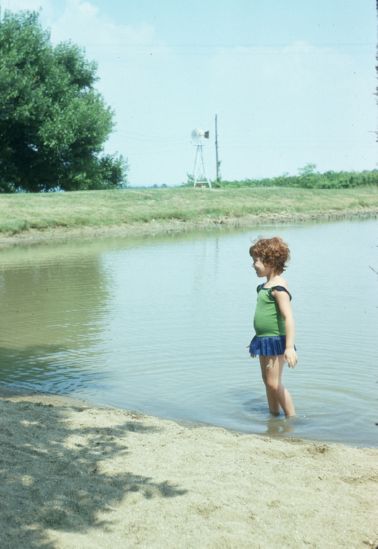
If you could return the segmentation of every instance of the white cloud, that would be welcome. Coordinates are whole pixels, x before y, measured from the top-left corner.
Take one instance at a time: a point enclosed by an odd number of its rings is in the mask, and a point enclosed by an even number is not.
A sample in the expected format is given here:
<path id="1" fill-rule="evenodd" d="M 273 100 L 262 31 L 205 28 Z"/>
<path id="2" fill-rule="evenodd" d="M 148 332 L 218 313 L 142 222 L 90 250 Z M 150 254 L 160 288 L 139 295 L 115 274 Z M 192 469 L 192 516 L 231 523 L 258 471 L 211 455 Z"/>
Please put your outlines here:
<path id="1" fill-rule="evenodd" d="M 87 1 L 75 0 L 67 0 L 63 11 L 60 16 L 51 23 L 52 37 L 55 42 L 69 39 L 83 46 L 87 49 L 94 50 L 105 56 L 107 53 L 114 52 L 114 48 L 118 51 L 131 46 L 138 46 L 148 44 L 152 46 L 157 42 L 154 30 L 152 26 L 146 24 L 142 24 L 136 27 L 119 24 L 111 20 L 94 5 Z"/>

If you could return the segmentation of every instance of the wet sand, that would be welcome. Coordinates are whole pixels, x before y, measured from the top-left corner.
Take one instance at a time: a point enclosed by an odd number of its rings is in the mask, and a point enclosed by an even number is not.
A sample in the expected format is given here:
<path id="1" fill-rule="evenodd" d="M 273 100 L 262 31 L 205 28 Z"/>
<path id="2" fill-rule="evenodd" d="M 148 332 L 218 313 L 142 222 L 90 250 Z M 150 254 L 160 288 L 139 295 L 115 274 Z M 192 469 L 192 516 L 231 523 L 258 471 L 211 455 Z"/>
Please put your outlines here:
<path id="1" fill-rule="evenodd" d="M 378 543 L 378 449 L 365 449 L 293 439 L 285 440 L 232 432 L 217 427 L 186 425 L 113 408 L 97 408 L 81 402 L 53 396 L 18 394 L 3 388 L 0 395 L 1 484 L 0 543 L 1 548 L 57 548 L 61 549 L 100 548 L 249 548 L 283 547 L 298 548 L 375 547 Z"/>

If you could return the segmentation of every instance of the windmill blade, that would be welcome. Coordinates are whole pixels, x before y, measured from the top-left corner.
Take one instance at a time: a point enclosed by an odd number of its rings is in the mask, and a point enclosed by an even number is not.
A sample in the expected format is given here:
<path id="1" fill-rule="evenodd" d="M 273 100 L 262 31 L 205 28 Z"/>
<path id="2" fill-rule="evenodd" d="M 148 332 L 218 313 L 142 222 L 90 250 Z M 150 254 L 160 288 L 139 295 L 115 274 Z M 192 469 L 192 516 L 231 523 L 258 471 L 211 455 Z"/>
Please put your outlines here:
<path id="1" fill-rule="evenodd" d="M 198 144 L 202 143 L 204 139 L 209 139 L 209 134 L 210 134 L 209 130 L 204 130 L 200 128 L 195 128 L 191 133 L 191 137 L 192 141 L 196 144 Z"/>
<path id="2" fill-rule="evenodd" d="M 191 137 L 193 141 L 193 142 L 197 143 L 201 141 L 204 136 L 204 130 L 203 130 L 199 128 L 195 128 L 191 133 Z"/>

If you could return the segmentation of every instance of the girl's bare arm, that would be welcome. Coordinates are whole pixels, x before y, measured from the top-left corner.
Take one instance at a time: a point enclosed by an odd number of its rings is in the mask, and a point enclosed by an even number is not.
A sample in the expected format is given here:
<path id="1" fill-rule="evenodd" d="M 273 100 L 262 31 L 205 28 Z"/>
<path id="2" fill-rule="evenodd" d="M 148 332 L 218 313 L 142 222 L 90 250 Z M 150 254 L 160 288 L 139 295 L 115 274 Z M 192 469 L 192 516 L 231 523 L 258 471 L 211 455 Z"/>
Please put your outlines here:
<path id="1" fill-rule="evenodd" d="M 295 326 L 291 303 L 289 295 L 285 292 L 281 291 L 273 291 L 272 294 L 276 301 L 278 305 L 280 311 L 282 315 L 285 320 L 286 334 L 286 347 L 284 355 L 287 362 L 290 367 L 295 367 L 297 363 L 297 357 L 296 352 L 294 348 L 295 336 Z"/>

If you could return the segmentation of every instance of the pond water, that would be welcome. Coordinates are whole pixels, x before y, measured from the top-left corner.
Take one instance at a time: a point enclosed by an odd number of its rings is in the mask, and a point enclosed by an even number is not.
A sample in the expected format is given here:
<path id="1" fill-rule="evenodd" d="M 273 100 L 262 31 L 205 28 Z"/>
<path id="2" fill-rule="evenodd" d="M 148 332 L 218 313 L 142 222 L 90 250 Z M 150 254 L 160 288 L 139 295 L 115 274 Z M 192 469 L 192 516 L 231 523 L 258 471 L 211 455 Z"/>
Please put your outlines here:
<path id="1" fill-rule="evenodd" d="M 95 404 L 116 406 L 166 418 L 211 424 L 245 432 L 343 442 L 359 446 L 376 446 L 378 437 L 377 383 L 378 251 L 378 224 L 376 219 L 306 225 L 261 227 L 241 232 L 204 234 L 145 240 L 112 239 L 12 248 L 1 251 L 0 284 L 0 383 L 10 387 L 67 395 L 87 400 Z M 248 250 L 253 238 L 280 234 L 290 244 L 292 259 L 286 274 L 293 297 L 293 306 L 296 320 L 299 363 L 296 369 L 285 369 L 284 380 L 294 398 L 298 416 L 291 420 L 269 418 L 258 361 L 249 357 L 247 346 L 253 334 L 252 321 L 258 280 L 251 266 Z"/>

